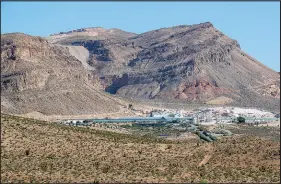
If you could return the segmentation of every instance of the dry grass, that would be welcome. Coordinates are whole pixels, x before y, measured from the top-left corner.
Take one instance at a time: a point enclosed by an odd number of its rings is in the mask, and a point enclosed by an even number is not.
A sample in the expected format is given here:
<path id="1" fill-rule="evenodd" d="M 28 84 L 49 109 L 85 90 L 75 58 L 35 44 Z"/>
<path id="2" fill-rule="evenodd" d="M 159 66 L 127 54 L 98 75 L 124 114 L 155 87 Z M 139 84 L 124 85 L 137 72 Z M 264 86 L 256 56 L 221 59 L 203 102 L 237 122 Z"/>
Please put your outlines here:
<path id="1" fill-rule="evenodd" d="M 233 102 L 233 99 L 223 96 L 219 96 L 221 97 L 218 97 L 214 99 L 207 102 L 205 103 L 212 105 L 212 104 L 215 105 L 222 105 L 229 104 Z"/>
<path id="2" fill-rule="evenodd" d="M 229 130 L 233 133 L 236 134 L 249 135 L 261 137 L 272 140 L 272 141 L 276 141 L 280 142 L 280 126 L 274 127 L 263 125 L 257 126 L 239 125 L 241 126 L 226 125 L 225 128 Z M 274 121 L 273 123 L 275 123 Z"/>
<path id="3" fill-rule="evenodd" d="M 84 128 L 69 127 L 51 123 L 1 114 L 1 182 L 105 182 L 199 182 L 203 181 L 212 182 L 280 182 L 280 142 L 258 139 L 255 137 L 233 137 L 220 139 L 219 142 L 211 143 L 184 141 L 171 141 L 146 137 L 139 137 L 132 135 L 127 135 L 110 132 L 93 130 Z"/>

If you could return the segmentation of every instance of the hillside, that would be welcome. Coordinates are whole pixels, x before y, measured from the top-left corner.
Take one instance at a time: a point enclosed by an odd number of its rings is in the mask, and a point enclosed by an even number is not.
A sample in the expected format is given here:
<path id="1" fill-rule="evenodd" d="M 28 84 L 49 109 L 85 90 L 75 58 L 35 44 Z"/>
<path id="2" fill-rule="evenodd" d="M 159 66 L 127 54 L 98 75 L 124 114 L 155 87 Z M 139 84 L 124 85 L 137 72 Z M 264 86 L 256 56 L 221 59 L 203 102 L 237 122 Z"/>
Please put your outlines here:
<path id="1" fill-rule="evenodd" d="M 190 102 L 202 103 L 226 97 L 231 101 L 233 105 L 253 106 L 276 109 L 280 109 L 280 75 L 262 64 L 241 50 L 239 43 L 225 35 L 214 27 L 210 22 L 194 25 L 185 25 L 168 28 L 164 28 L 143 33 L 138 35 L 122 33 L 122 37 L 118 34 L 113 34 L 108 31 L 103 32 L 102 36 L 89 37 L 85 38 L 85 35 L 91 35 L 84 30 L 83 36 L 77 35 L 73 38 L 70 33 L 60 33 L 61 39 L 56 42 L 56 36 L 51 36 L 47 39 L 53 40 L 54 43 L 77 46 L 84 46 L 89 52 L 88 64 L 97 69 L 97 73 L 105 87 L 105 91 L 123 96 L 144 99 L 159 99 L 165 101 L 180 100 Z"/>
<path id="2" fill-rule="evenodd" d="M 105 94 L 100 88 L 99 82 L 94 70 L 89 70 L 92 68 L 84 61 L 88 58 L 83 56 L 89 51 L 82 47 L 66 47 L 49 43 L 48 41 L 40 37 L 35 37 L 19 33 L 1 35 L 1 111 L 4 112 L 20 114 L 25 113 L 34 112 L 34 111 L 48 115 L 52 114 L 63 115 L 91 114 L 109 112 L 118 112 L 126 105 L 119 100 Z"/>
<path id="3" fill-rule="evenodd" d="M 1 183 L 12 182 L 58 183 L 73 182 L 171 182 L 177 183 L 182 182 L 226 182 L 230 183 L 239 182 L 261 182 L 265 183 L 274 182 L 280 182 L 280 143 L 262 138 L 242 135 L 222 139 L 213 143 L 207 143 L 192 139 L 180 142 L 108 132 L 76 127 L 69 127 L 52 123 L 1 114 Z"/>
<path id="4" fill-rule="evenodd" d="M 127 100 L 134 101 L 150 100 L 165 103 L 222 104 L 257 107 L 274 111 L 280 111 L 280 74 L 268 68 L 241 50 L 239 43 L 223 34 L 210 23 L 206 22 L 194 25 L 185 25 L 154 30 L 140 34 L 126 32 L 119 29 L 85 28 L 51 35 L 46 38 L 32 36 L 20 33 L 1 34 L 1 112 L 19 114 L 35 112 L 50 115 L 83 115 L 125 112 L 128 105 Z"/>

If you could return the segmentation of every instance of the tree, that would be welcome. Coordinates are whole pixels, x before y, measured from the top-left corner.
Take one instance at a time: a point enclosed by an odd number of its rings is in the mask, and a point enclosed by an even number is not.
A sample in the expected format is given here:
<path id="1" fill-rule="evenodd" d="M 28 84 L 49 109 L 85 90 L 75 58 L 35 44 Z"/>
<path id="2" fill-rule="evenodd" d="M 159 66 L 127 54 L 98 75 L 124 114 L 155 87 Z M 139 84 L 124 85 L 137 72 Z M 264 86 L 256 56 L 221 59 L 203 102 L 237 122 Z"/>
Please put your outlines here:
<path id="1" fill-rule="evenodd" d="M 240 116 L 238 117 L 237 118 L 238 123 L 245 123 L 245 118 Z"/>

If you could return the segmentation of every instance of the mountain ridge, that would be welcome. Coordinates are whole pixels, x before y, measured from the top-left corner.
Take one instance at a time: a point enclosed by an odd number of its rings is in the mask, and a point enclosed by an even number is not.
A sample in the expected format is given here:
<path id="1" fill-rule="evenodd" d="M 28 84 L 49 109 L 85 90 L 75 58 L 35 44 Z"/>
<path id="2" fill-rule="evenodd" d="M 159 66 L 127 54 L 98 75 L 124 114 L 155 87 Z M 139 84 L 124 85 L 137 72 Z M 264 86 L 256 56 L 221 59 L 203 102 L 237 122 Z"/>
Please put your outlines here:
<path id="1" fill-rule="evenodd" d="M 182 25 L 154 30 L 139 34 L 131 33 L 118 29 L 88 28 L 83 28 L 52 35 L 47 38 L 37 37 L 18 33 L 2 34 L 1 41 L 1 86 L 5 99 L 5 104 L 17 104 L 15 108 L 21 108 L 23 103 L 15 101 L 13 93 L 23 95 L 22 99 L 26 99 L 26 89 L 32 95 L 35 89 L 48 94 L 53 88 L 47 85 L 50 78 L 53 77 L 52 84 L 57 86 L 61 90 L 71 91 L 73 87 L 83 81 L 93 88 L 126 98 L 149 99 L 157 99 L 167 102 L 174 100 L 181 100 L 188 103 L 207 103 L 216 99 L 227 98 L 230 105 L 254 106 L 269 108 L 280 109 L 280 75 L 244 52 L 237 41 L 230 38 L 215 28 L 210 22 L 193 25 Z M 89 94 L 84 90 L 89 88 L 82 85 L 83 96 L 79 95 L 79 91 L 72 96 L 75 105 L 84 96 L 92 96 L 91 98 L 98 99 L 92 95 L 96 92 L 90 90 Z M 69 106 L 72 102 L 68 101 L 68 110 L 59 105 L 64 110 L 64 114 L 73 113 L 72 109 L 79 109 Z M 18 72 L 25 73 L 24 77 L 16 74 L 12 80 L 10 75 Z M 65 100 L 61 95 L 56 100 L 63 104 Z M 28 105 L 27 112 L 36 110 Z M 105 104 L 104 109 L 111 108 Z M 89 104 L 87 112 L 91 112 Z M 48 114 L 55 112 L 47 110 Z M 74 71 L 67 74 L 67 70 Z M 32 82 L 32 77 L 37 79 Z M 49 73 L 45 71 L 53 71 Z"/>

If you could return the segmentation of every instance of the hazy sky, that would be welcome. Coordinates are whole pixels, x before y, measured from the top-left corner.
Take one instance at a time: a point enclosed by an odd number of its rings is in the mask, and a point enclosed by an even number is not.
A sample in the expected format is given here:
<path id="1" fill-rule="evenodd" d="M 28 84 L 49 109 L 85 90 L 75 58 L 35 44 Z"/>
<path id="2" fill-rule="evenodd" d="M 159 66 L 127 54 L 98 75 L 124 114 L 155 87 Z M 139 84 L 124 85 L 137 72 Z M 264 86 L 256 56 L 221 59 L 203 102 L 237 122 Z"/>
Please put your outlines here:
<path id="1" fill-rule="evenodd" d="M 184 25 L 196 24 L 209 21 L 218 29 L 230 37 L 237 40 L 243 50 L 258 60 L 276 71 L 280 71 L 280 2 L 1 2 L 1 33 L 18 32 L 39 36 L 46 36 L 53 33 L 81 28 L 91 27 L 117 28 L 131 32 L 139 33 L 160 28 L 186 24 Z"/>

